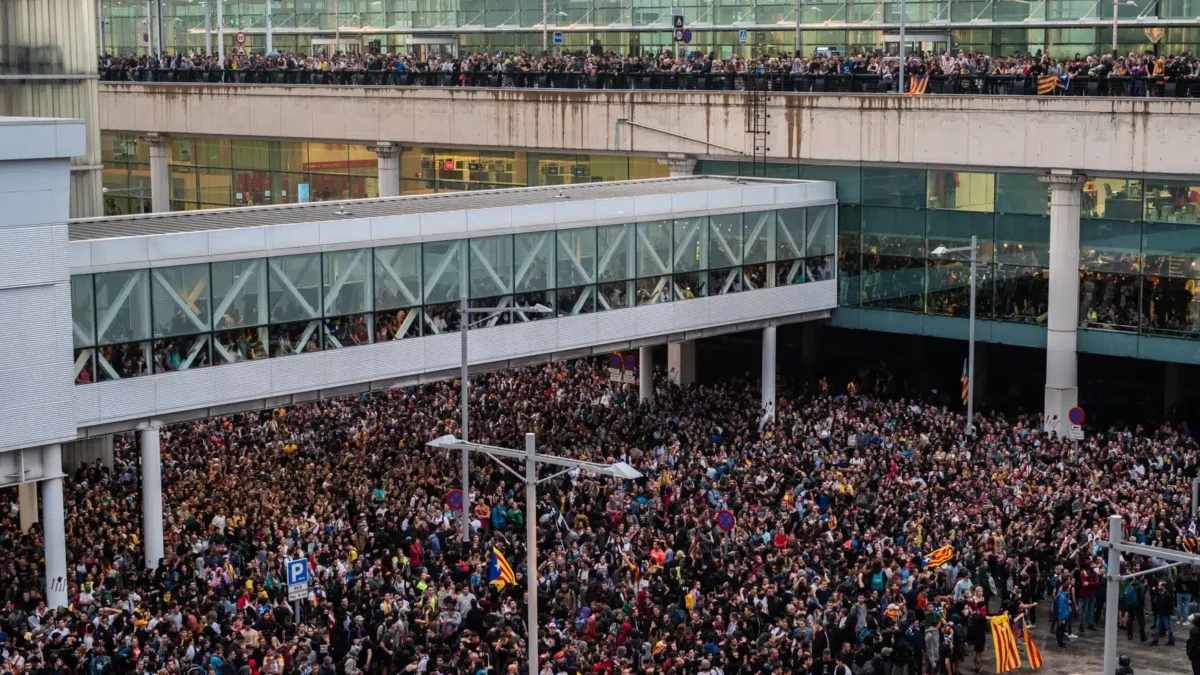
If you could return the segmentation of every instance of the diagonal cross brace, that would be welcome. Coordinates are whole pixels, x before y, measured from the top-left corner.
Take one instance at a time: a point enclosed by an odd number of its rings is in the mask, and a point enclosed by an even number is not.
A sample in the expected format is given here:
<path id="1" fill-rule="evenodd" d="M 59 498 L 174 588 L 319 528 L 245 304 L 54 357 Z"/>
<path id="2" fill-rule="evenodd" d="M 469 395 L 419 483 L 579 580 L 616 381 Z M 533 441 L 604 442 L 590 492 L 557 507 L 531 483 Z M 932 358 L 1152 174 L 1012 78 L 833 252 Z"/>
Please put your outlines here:
<path id="1" fill-rule="evenodd" d="M 273 259 L 269 262 L 271 267 L 277 273 L 285 289 L 290 293 L 300 306 L 307 313 L 309 318 L 318 318 L 320 314 L 303 296 L 285 272 L 277 259 Z M 300 276 L 307 272 L 313 261 L 318 259 L 314 256 L 309 258 L 305 266 L 300 272 Z"/>

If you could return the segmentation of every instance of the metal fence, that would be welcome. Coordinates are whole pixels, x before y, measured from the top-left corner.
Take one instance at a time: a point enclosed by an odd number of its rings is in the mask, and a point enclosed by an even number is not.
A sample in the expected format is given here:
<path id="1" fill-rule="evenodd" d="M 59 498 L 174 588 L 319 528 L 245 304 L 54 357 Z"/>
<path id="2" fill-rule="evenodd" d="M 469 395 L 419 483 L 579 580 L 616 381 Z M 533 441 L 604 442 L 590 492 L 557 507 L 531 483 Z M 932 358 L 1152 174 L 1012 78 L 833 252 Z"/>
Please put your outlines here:
<path id="1" fill-rule="evenodd" d="M 212 84 L 384 86 L 397 87 L 461 87 L 583 89 L 625 89 L 705 91 L 740 91 L 752 88 L 769 91 L 811 93 L 877 94 L 896 92 L 896 83 L 893 78 L 872 74 L 825 75 L 790 75 L 671 73 L 654 72 L 602 73 L 478 72 L 399 72 L 391 70 L 195 70 L 113 68 L 100 70 L 100 80 L 108 82 Z M 1075 77 L 1051 95 L 1086 96 L 1200 98 L 1200 78 L 1167 79 L 1148 77 L 1125 77 L 1099 78 Z M 1020 96 L 1037 94 L 1037 78 L 1017 75 L 931 75 L 926 94 Z"/>

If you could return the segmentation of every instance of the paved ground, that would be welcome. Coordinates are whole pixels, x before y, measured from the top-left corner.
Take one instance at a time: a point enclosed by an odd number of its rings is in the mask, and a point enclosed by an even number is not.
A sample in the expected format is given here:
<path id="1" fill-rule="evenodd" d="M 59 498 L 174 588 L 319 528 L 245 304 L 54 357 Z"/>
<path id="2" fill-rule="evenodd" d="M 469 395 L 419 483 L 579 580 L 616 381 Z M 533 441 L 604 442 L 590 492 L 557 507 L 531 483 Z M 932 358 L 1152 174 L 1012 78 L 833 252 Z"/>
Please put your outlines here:
<path id="1" fill-rule="evenodd" d="M 1034 629 L 1034 641 L 1043 656 L 1044 666 L 1040 672 L 1049 675 L 1101 675 L 1103 662 L 1103 632 L 1086 631 L 1077 639 L 1068 641 L 1071 645 L 1062 649 L 1057 647 L 1048 622 L 1042 622 Z M 1175 623 L 1176 645 L 1165 647 L 1165 639 L 1158 647 L 1151 647 L 1139 641 L 1136 633 L 1133 641 L 1127 640 L 1123 631 L 1118 634 L 1117 654 L 1129 654 L 1135 675 L 1191 675 L 1191 667 L 1184 650 L 1189 627 Z M 989 636 L 983 670 L 984 675 L 995 674 L 994 651 Z M 1024 644 L 1019 644 L 1023 672 L 1029 672 L 1029 664 L 1024 652 Z M 970 675 L 970 655 L 961 673 Z"/>

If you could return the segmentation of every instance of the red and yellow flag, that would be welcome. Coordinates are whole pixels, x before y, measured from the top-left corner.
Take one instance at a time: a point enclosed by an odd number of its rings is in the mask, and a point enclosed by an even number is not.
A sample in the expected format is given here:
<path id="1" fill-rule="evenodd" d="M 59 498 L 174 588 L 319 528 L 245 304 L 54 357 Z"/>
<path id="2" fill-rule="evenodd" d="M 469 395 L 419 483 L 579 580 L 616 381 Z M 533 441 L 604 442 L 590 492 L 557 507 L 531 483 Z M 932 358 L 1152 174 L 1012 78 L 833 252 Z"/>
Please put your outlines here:
<path id="1" fill-rule="evenodd" d="M 1032 640 L 1032 634 L 1023 614 L 1015 621 L 1022 631 L 1026 653 L 1028 659 L 1032 670 L 1039 670 L 1042 666 L 1042 658 L 1040 652 Z"/>
<path id="2" fill-rule="evenodd" d="M 990 617 L 991 632 L 996 653 L 996 673 L 1000 674 L 1021 668 L 1021 664 L 1011 623 L 1007 614 Z"/>
<path id="3" fill-rule="evenodd" d="M 909 80 L 909 86 L 904 96 L 916 96 L 924 94 L 928 86 L 929 75 L 927 74 L 919 76 L 911 76 Z"/>

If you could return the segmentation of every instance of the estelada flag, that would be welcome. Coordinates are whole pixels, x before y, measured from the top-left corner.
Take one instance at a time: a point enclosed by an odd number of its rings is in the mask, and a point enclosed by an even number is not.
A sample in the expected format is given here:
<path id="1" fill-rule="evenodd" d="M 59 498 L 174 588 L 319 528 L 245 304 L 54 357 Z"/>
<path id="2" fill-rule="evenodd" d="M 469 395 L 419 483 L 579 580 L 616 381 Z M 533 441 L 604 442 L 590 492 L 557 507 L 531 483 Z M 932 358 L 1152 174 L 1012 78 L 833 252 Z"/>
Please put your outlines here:
<path id="1" fill-rule="evenodd" d="M 1022 631 L 1027 657 L 1030 662 L 1031 669 L 1036 670 L 1040 669 L 1042 665 L 1042 658 L 1040 652 L 1032 640 L 1032 635 L 1024 615 L 1017 617 L 1016 624 Z"/>
<path id="2" fill-rule="evenodd" d="M 516 585 L 515 575 L 511 567 L 503 555 L 497 548 L 493 547 L 489 567 L 489 583 L 495 585 L 501 590 L 508 584 Z"/>
<path id="3" fill-rule="evenodd" d="M 991 631 L 996 652 L 996 673 L 1000 674 L 1019 669 L 1021 664 L 1011 623 L 1007 614 L 1001 614 L 990 618 Z"/>
<path id="4" fill-rule="evenodd" d="M 953 559 L 956 550 L 950 545 L 946 545 L 922 557 L 923 567 L 930 568 L 937 568 L 949 562 Z"/>

